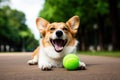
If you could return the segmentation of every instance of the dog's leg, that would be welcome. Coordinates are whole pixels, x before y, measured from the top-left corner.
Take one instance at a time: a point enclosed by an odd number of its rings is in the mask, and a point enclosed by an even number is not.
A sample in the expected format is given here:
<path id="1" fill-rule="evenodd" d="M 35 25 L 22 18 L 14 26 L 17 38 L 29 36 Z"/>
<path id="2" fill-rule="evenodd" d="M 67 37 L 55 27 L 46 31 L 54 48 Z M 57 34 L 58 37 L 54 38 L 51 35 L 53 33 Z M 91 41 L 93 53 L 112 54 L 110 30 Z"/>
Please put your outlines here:
<path id="1" fill-rule="evenodd" d="M 38 66 L 40 69 L 45 71 L 46 70 L 51 70 L 53 66 L 52 67 L 52 63 L 51 59 L 50 59 L 47 57 L 46 56 L 43 52 L 42 54 L 42 50 L 41 50 L 38 61 Z"/>
<path id="2" fill-rule="evenodd" d="M 86 70 L 86 64 L 83 62 L 79 62 L 80 64 L 80 69 L 82 70 Z"/>
<path id="3" fill-rule="evenodd" d="M 53 68 L 52 64 L 44 61 L 43 62 L 39 62 L 38 65 L 39 68 L 44 71 L 49 70 L 51 70 Z"/>
<path id="4" fill-rule="evenodd" d="M 39 49 L 41 48 L 37 47 L 34 51 L 32 55 L 32 59 L 30 61 L 29 59 L 27 63 L 30 65 L 36 65 L 38 62 L 38 57 Z"/>

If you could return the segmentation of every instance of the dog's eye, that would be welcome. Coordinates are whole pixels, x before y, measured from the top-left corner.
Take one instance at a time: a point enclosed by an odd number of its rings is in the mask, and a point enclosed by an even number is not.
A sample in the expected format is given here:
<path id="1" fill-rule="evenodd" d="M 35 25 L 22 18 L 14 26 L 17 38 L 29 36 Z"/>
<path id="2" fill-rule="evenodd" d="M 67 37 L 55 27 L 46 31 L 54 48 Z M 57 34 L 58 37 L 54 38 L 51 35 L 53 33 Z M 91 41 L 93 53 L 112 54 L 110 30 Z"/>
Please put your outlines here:
<path id="1" fill-rule="evenodd" d="M 64 27 L 63 30 L 66 30 L 64 31 L 68 30 L 68 29 Z"/>
<path id="2" fill-rule="evenodd" d="M 55 30 L 55 28 L 50 28 L 50 30 Z"/>

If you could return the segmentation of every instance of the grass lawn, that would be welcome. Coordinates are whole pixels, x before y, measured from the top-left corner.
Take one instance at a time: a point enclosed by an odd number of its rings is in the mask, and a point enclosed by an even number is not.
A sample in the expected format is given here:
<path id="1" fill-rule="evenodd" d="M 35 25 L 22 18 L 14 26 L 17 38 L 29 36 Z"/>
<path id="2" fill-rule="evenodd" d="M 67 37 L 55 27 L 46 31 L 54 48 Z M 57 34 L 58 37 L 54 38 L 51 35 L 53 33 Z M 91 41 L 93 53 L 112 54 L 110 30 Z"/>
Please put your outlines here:
<path id="1" fill-rule="evenodd" d="M 84 52 L 78 51 L 78 55 L 79 54 L 91 55 L 100 56 L 106 56 L 115 57 L 119 57 L 120 59 L 120 51 L 113 52 L 103 51 L 99 52 L 101 51 L 96 52 L 98 51 L 94 52 L 86 51 Z"/>

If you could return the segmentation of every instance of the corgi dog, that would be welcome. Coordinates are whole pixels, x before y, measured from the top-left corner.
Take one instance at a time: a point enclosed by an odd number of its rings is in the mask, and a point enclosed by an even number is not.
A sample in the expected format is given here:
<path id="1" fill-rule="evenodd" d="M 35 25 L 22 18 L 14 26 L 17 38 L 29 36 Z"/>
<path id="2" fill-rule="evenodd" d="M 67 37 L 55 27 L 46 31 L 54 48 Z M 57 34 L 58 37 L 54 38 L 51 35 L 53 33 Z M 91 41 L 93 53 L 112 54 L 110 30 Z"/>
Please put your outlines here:
<path id="1" fill-rule="evenodd" d="M 40 46 L 37 47 L 35 51 L 34 51 L 32 55 L 32 59 L 27 62 L 29 65 L 33 65 L 38 63 L 38 67 L 42 70 L 50 70 L 54 67 L 63 67 L 62 61 L 64 56 L 67 54 L 74 53 L 76 53 L 76 47 L 78 43 L 78 42 L 75 37 L 75 35 L 77 32 L 78 26 L 79 28 L 80 21 L 78 16 L 73 16 L 73 17 L 69 19 L 66 23 L 62 22 L 57 22 L 51 23 L 46 20 L 42 18 L 41 17 L 36 19 L 36 24 L 39 31 L 42 36 L 42 38 L 40 40 Z M 85 70 L 86 66 L 84 62 L 80 62 L 80 66 L 83 70 L 84 68 Z"/>

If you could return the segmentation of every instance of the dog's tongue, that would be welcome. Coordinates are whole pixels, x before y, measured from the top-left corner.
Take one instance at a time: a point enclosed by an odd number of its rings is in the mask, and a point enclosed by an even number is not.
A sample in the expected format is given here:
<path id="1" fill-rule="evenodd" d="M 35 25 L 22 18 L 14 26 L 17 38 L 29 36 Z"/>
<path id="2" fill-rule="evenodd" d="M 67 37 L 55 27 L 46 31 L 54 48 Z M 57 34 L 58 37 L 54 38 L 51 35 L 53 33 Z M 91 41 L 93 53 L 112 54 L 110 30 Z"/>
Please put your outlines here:
<path id="1" fill-rule="evenodd" d="M 63 45 L 64 41 L 60 40 L 55 40 L 54 43 L 55 50 L 59 52 L 59 51 L 63 50 Z"/>
<path id="2" fill-rule="evenodd" d="M 55 45 L 55 49 L 56 51 L 60 51 L 64 48 L 61 46 Z"/>

